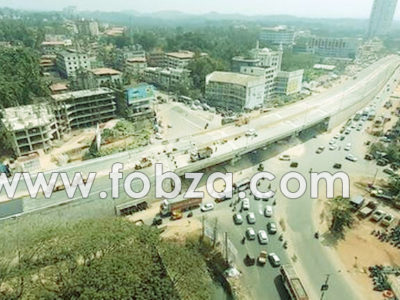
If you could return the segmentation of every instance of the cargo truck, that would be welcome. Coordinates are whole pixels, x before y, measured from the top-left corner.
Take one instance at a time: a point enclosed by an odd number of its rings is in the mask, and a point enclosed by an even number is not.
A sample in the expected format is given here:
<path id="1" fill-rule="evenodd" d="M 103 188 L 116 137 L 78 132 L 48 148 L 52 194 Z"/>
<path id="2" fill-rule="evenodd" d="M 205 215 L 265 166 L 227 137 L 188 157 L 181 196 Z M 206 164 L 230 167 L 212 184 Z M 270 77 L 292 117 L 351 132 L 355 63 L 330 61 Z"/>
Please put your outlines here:
<path id="1" fill-rule="evenodd" d="M 179 198 L 175 199 L 166 199 L 162 201 L 160 208 L 160 215 L 164 217 L 172 215 L 172 219 L 178 219 L 182 217 L 182 212 L 193 209 L 199 207 L 202 202 L 202 198 L 190 198 L 186 199 L 182 198 Z"/>

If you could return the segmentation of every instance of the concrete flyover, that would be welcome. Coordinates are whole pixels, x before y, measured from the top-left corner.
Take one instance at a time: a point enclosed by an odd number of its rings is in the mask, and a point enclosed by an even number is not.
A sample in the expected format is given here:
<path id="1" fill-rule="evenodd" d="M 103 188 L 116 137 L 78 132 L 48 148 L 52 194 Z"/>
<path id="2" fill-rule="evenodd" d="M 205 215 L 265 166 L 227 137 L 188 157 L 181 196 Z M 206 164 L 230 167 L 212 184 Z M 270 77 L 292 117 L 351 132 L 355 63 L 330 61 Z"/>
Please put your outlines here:
<path id="1" fill-rule="evenodd" d="M 245 154 L 296 134 L 319 123 L 324 123 L 329 127 L 333 127 L 344 121 L 374 98 L 385 86 L 390 80 L 399 76 L 400 57 L 392 55 L 382 59 L 360 72 L 355 79 L 351 79 L 340 85 L 316 96 L 312 96 L 304 100 L 272 111 L 254 118 L 247 125 L 239 127 L 232 125 L 224 126 L 213 130 L 205 131 L 178 140 L 168 141 L 168 145 L 158 144 L 150 145 L 143 148 L 125 152 L 76 164 L 72 164 L 52 171 L 72 174 L 76 172 L 103 172 L 108 173 L 115 162 L 131 163 L 145 156 L 153 158 L 155 162 L 162 163 L 165 171 L 173 171 L 179 175 L 189 172 L 195 172 L 239 157 Z M 57 206 L 59 204 L 67 204 L 79 199 L 66 200 L 60 192 L 53 195 L 51 203 L 44 199 L 35 199 L 35 203 L 28 198 L 23 199 L 24 207 L 22 214 Z M 214 152 L 210 158 L 195 162 L 190 162 L 188 153 L 195 145 L 199 148 L 206 146 L 211 146 Z M 99 191 L 106 182 L 106 177 L 98 183 L 96 181 L 93 190 Z M 151 167 L 140 171 L 146 173 L 149 177 L 154 178 L 154 169 Z M 246 132 L 251 128 L 255 129 L 258 135 L 250 137 L 246 136 Z M 25 184 L 20 184 L 18 190 L 22 195 L 27 194 Z M 171 161 L 171 156 L 163 154 L 166 149 L 171 152 L 174 162 Z M 92 200 L 98 200 L 98 194 L 93 193 Z M 123 199 L 118 204 L 131 201 Z M 175 147 L 175 151 L 169 150 Z"/>

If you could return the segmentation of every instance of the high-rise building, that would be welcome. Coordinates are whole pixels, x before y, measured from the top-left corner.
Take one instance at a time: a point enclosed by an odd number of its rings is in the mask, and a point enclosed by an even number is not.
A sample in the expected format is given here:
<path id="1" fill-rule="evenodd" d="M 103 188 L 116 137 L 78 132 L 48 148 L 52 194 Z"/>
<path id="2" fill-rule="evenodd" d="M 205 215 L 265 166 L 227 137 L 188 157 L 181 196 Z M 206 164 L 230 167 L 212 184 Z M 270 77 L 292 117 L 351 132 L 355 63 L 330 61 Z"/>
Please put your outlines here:
<path id="1" fill-rule="evenodd" d="M 367 35 L 370 38 L 377 36 L 384 35 L 388 33 L 391 27 L 395 11 L 397 4 L 397 0 L 374 0 L 374 2 L 371 13 L 370 17 L 368 30 Z"/>
<path id="2" fill-rule="evenodd" d="M 259 39 L 263 42 L 271 45 L 275 45 L 292 46 L 294 43 L 295 34 L 294 30 L 290 29 L 289 29 L 285 26 L 278 26 L 276 27 L 270 27 L 262 28 L 259 35 Z"/>

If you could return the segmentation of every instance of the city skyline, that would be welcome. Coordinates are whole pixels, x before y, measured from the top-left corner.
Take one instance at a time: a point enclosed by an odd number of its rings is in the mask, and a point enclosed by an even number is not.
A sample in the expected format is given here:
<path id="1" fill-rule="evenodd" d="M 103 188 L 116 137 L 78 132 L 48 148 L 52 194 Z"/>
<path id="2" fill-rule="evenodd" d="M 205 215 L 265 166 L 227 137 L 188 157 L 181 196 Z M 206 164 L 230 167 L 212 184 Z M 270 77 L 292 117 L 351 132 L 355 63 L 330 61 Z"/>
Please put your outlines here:
<path id="1" fill-rule="evenodd" d="M 128 2 L 124 0 L 115 0 L 112 4 L 108 3 L 99 3 L 93 0 L 78 1 L 74 0 L 65 0 L 56 2 L 48 0 L 40 0 L 28 3 L 21 0 L 0 0 L 0 7 L 7 7 L 19 9 L 36 10 L 61 10 L 67 6 L 76 6 L 78 10 L 86 10 L 115 11 L 132 10 L 143 13 L 150 13 L 162 11 L 177 11 L 185 13 L 198 14 L 203 14 L 214 12 L 225 14 L 264 15 L 291 15 L 300 17 L 323 18 L 357 18 L 368 19 L 372 10 L 373 0 L 356 0 L 351 2 L 342 0 L 334 1 L 325 1 L 322 5 L 320 1 L 312 0 L 301 1 L 289 0 L 284 0 L 274 4 L 259 0 L 241 1 L 236 1 L 233 7 L 231 2 L 226 0 L 220 0 L 216 1 L 206 0 L 200 3 L 196 2 L 188 3 L 188 1 L 178 0 L 171 0 L 161 2 L 152 0 L 146 1 L 135 1 L 135 3 Z M 400 12 L 397 8 L 394 19 L 400 19 Z"/>

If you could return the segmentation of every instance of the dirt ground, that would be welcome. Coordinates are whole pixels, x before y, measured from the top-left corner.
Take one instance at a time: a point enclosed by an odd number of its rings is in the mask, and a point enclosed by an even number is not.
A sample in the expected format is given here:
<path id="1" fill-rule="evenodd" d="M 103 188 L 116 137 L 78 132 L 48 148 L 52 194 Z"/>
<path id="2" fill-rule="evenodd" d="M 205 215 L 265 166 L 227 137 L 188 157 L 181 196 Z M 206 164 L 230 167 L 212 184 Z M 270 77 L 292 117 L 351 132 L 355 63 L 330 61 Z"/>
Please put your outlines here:
<path id="1" fill-rule="evenodd" d="M 356 284 L 359 291 L 363 296 L 363 299 L 368 300 L 384 299 L 381 292 L 377 292 L 373 291 L 373 283 L 369 276 L 368 267 L 374 265 L 391 265 L 393 266 L 400 265 L 400 250 L 387 243 L 380 242 L 377 237 L 371 235 L 372 230 L 384 230 L 384 228 L 366 218 L 361 220 L 357 218 L 353 228 L 347 231 L 345 239 L 340 241 L 332 247 L 334 259 L 338 259 L 338 263 L 341 264 L 340 269 L 345 271 L 352 281 Z M 316 205 L 315 214 L 316 225 L 321 233 L 327 232 L 330 221 L 328 214 L 325 200 L 319 200 Z M 364 195 L 365 191 L 361 185 L 371 181 L 371 178 L 360 177 L 353 179 L 352 194 L 355 195 L 359 194 Z M 400 212 L 391 209 L 380 204 L 384 210 L 389 212 L 394 215 L 397 220 L 399 220 Z M 366 201 L 370 201 L 368 195 Z"/>

